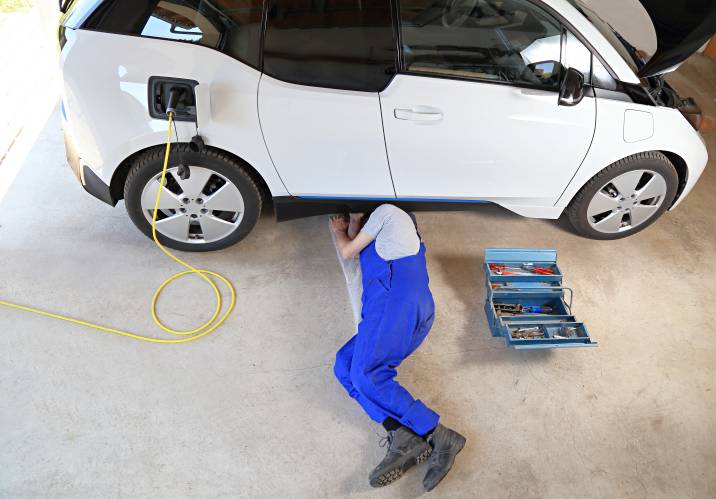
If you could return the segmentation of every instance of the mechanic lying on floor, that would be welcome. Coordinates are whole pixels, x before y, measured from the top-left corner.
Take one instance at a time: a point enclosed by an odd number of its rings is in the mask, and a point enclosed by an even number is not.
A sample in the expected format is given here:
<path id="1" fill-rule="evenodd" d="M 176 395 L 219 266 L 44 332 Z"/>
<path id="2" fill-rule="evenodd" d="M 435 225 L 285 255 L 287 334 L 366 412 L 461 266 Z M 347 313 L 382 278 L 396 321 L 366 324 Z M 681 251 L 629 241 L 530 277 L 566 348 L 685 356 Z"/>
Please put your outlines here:
<path id="1" fill-rule="evenodd" d="M 372 419 L 383 425 L 387 432 L 388 451 L 386 456 L 370 475 L 370 484 L 375 487 L 386 485 L 401 477 L 406 470 L 430 456 L 423 484 L 426 490 L 432 490 L 447 474 L 466 440 L 463 436 L 439 423 L 439 415 L 416 399 L 394 379 L 397 367 L 422 343 L 431 328 L 434 317 L 434 302 L 429 288 L 424 246 L 417 231 L 414 219 L 407 213 L 392 205 L 383 204 L 367 218 L 362 214 L 351 214 L 348 221 L 343 217 L 333 217 L 331 223 L 341 255 L 348 260 L 360 254 L 363 289 L 361 321 L 356 334 L 337 353 L 334 371 L 339 381 Z"/>

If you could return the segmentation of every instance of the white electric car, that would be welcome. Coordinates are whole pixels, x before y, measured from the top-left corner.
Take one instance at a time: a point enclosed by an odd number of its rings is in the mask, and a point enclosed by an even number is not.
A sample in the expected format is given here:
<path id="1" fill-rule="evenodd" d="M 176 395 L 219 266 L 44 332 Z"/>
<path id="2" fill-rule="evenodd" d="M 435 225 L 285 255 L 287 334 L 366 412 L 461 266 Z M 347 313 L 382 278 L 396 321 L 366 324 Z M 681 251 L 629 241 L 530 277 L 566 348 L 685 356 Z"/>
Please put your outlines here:
<path id="1" fill-rule="evenodd" d="M 707 165 L 707 150 L 697 130 L 702 116 L 692 99 L 681 99 L 663 79 L 663 73 L 677 66 L 714 33 L 715 1 L 674 2 L 641 0 L 656 28 L 658 50 L 649 59 L 578 0 L 62 0 L 59 34 L 64 85 L 62 111 L 69 162 L 87 192 L 112 205 L 123 199 L 130 217 L 140 230 L 149 235 L 156 193 L 163 188 L 157 228 L 164 245 L 188 251 L 219 250 L 244 238 L 256 224 L 264 201 L 272 199 L 278 220 L 373 206 L 387 201 L 413 209 L 451 209 L 462 203 L 493 202 L 523 216 L 556 219 L 565 212 L 577 232 L 591 238 L 614 239 L 638 232 L 685 198 Z M 168 125 L 166 111 L 171 95 L 177 97 L 176 126 L 167 182 L 159 185 Z"/>

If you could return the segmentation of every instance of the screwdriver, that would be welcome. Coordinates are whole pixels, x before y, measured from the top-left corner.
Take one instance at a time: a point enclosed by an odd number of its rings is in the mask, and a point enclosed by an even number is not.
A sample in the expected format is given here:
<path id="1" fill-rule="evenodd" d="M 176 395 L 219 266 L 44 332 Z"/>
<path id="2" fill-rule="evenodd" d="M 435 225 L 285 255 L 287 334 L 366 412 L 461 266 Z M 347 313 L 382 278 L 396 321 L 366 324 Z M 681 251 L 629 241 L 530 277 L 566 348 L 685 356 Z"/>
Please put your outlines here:
<path id="1" fill-rule="evenodd" d="M 549 314 L 554 311 L 553 307 L 547 306 L 524 306 L 520 304 L 511 304 L 503 303 L 501 304 L 494 304 L 496 312 L 499 314 Z"/>

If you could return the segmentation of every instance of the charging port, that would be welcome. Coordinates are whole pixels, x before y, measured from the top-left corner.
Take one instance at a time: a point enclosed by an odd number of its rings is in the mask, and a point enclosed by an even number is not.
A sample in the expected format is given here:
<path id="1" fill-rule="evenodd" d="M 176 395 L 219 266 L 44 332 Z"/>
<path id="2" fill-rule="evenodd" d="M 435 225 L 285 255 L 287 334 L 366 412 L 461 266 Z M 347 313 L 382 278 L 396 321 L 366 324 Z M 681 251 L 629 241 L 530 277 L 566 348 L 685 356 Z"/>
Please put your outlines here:
<path id="1" fill-rule="evenodd" d="M 199 84 L 194 80 L 153 76 L 149 78 L 148 87 L 148 104 L 150 116 L 156 119 L 167 120 L 167 110 L 172 92 L 177 96 L 176 103 L 174 110 L 174 120 L 179 121 L 196 121 L 196 100 L 194 88 Z"/>

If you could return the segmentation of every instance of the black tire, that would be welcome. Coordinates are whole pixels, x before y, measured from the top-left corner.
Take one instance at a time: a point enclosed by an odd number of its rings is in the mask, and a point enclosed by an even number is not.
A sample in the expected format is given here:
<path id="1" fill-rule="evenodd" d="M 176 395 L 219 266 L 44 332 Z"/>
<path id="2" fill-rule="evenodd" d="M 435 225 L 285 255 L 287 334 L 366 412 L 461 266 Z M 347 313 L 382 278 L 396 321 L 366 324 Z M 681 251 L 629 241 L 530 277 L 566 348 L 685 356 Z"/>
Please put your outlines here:
<path id="1" fill-rule="evenodd" d="M 615 162 L 601 171 L 585 184 L 570 203 L 565 212 L 572 226 L 577 233 L 588 238 L 604 240 L 618 239 L 632 235 L 644 229 L 656 221 L 672 203 L 676 195 L 679 183 L 678 175 L 673 165 L 665 155 L 659 152 L 651 151 L 636 154 Z M 633 228 L 614 233 L 607 233 L 598 231 L 591 226 L 588 219 L 587 211 L 589 204 L 597 192 L 611 180 L 627 172 L 641 169 L 649 170 L 661 175 L 666 183 L 666 193 L 660 206 L 650 218 Z"/>
<path id="2" fill-rule="evenodd" d="M 213 170 L 232 182 L 238 189 L 244 201 L 243 217 L 235 230 L 221 240 L 203 243 L 181 242 L 163 235 L 158 231 L 158 239 L 165 246 L 182 251 L 195 252 L 213 251 L 228 247 L 238 242 L 248 235 L 255 225 L 260 215 L 262 207 L 262 199 L 256 183 L 247 172 L 244 166 L 222 152 L 206 148 L 200 152 L 194 152 L 186 144 L 172 145 L 169 168 L 178 166 L 180 156 L 183 163 Z M 151 225 L 143 212 L 141 205 L 141 197 L 144 188 L 151 179 L 162 171 L 165 149 L 162 147 L 149 150 L 138 157 L 131 168 L 125 181 L 124 196 L 126 209 L 133 223 L 148 237 L 152 237 Z"/>

